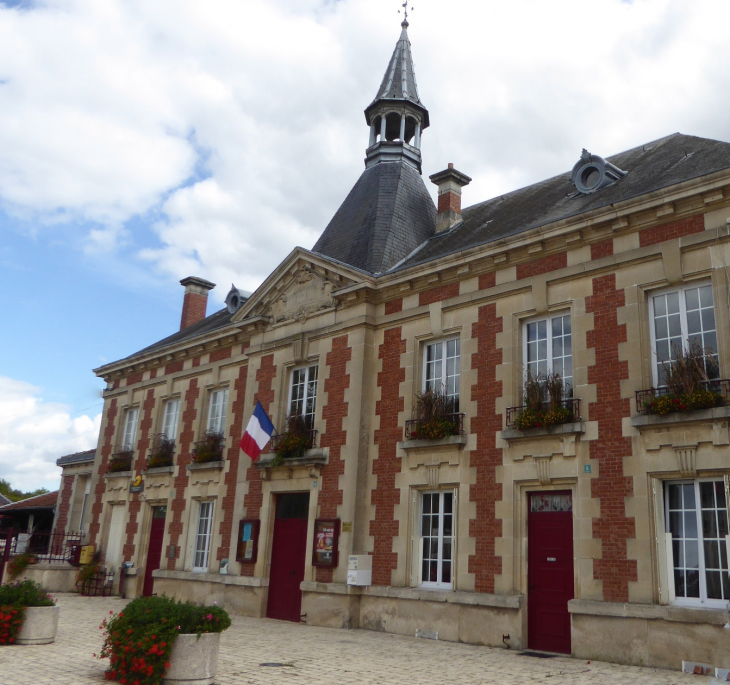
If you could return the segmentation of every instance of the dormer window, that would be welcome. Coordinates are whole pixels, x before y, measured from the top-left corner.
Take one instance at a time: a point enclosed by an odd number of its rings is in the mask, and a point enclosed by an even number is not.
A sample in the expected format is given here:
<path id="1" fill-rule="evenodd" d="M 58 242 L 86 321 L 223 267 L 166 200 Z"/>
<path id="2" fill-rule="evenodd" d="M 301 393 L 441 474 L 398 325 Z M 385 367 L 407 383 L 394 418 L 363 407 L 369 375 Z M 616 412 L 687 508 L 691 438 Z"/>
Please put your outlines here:
<path id="1" fill-rule="evenodd" d="M 594 192 L 614 183 L 628 173 L 620 169 L 606 160 L 583 149 L 581 157 L 572 169 L 570 180 L 581 194 L 589 194 Z"/>

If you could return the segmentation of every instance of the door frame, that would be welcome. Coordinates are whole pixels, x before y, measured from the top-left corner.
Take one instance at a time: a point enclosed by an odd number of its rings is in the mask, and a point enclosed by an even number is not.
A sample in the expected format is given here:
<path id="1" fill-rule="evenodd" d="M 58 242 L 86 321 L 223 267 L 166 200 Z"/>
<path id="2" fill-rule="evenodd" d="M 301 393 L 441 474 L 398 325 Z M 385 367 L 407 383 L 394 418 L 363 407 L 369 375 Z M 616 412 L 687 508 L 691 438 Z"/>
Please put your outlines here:
<path id="1" fill-rule="evenodd" d="M 573 503 L 573 561 L 574 583 L 574 598 L 580 598 L 579 558 L 578 558 L 580 541 L 579 534 L 579 484 L 577 478 L 554 479 L 549 485 L 542 485 L 536 480 L 514 482 L 513 489 L 514 542 L 513 585 L 518 592 L 525 597 L 522 612 L 522 648 L 527 649 L 528 627 L 528 617 L 527 599 L 529 594 L 528 579 L 528 557 L 529 545 L 528 534 L 529 494 L 551 492 L 570 491 Z M 590 478 L 582 484 L 590 495 Z"/>
<path id="2" fill-rule="evenodd" d="M 308 505 L 304 559 L 304 581 L 314 579 L 314 574 L 311 551 L 313 543 L 314 529 L 314 522 L 317 510 L 317 497 L 315 488 L 306 489 L 294 487 L 290 489 L 271 491 L 268 499 L 268 514 L 267 521 L 268 527 L 266 545 L 266 578 L 271 579 L 274 534 L 276 522 L 277 496 L 285 495 L 308 494 Z M 267 589 L 266 604 L 263 615 L 268 617 L 269 585 Z"/>

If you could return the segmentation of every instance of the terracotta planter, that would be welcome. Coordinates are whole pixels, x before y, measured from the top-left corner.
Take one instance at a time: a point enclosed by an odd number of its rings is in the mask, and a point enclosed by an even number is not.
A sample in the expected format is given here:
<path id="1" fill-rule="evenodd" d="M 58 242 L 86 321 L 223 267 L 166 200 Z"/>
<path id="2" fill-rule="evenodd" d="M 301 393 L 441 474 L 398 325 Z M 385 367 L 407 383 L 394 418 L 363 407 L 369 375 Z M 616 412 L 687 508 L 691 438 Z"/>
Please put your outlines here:
<path id="1" fill-rule="evenodd" d="M 163 680 L 163 685 L 213 685 L 218 668 L 218 660 L 220 640 L 220 633 L 204 633 L 199 636 L 195 634 L 181 634 L 176 637 L 170 657 L 170 667 L 167 671 Z"/>
<path id="2" fill-rule="evenodd" d="M 60 607 L 56 606 L 49 607 L 26 607 L 24 621 L 16 640 L 16 644 L 21 645 L 36 645 L 53 643 L 56 637 L 60 611 Z"/>

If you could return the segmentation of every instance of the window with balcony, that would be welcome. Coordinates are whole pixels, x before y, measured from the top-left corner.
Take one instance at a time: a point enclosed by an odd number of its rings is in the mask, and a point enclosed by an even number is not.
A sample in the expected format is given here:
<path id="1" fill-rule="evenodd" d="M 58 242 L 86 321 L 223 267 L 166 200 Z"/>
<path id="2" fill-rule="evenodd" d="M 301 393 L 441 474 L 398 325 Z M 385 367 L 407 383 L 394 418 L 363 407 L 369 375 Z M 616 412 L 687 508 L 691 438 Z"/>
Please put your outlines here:
<path id="1" fill-rule="evenodd" d="M 459 413 L 460 385 L 460 338 L 455 338 L 429 343 L 424 346 L 424 369 L 423 388 L 424 392 L 435 391 L 444 393 L 452 403 L 454 413 Z"/>
<path id="2" fill-rule="evenodd" d="M 289 399 L 289 415 L 303 418 L 306 426 L 310 431 L 313 427 L 316 408 L 316 402 L 318 370 L 316 365 L 292 369 Z"/>
<path id="3" fill-rule="evenodd" d="M 176 440 L 179 419 L 180 401 L 179 399 L 170 399 L 165 404 L 163 420 L 162 433 L 168 440 Z"/>
<path id="4" fill-rule="evenodd" d="M 728 514 L 725 481 L 718 479 L 699 479 L 692 481 L 669 482 L 665 484 L 665 517 L 666 531 L 671 534 L 671 549 L 667 551 L 671 559 L 675 600 L 677 604 L 699 605 L 725 607 L 730 599 L 730 577 L 728 567 Z"/>
<path id="5" fill-rule="evenodd" d="M 420 583 L 422 587 L 437 589 L 451 589 L 453 573 L 454 529 L 454 490 L 427 492 L 421 493 L 420 528 L 419 548 L 420 556 Z"/>
<path id="6" fill-rule="evenodd" d="M 533 378 L 544 378 L 550 373 L 559 374 L 563 381 L 563 391 L 565 399 L 573 397 L 572 340 L 571 318 L 569 313 L 526 322 L 524 326 L 524 363 L 525 371 Z"/>
<path id="7" fill-rule="evenodd" d="M 228 394 L 228 388 L 212 391 L 210 394 L 207 430 L 210 433 L 222 434 L 225 428 Z"/>
<path id="8" fill-rule="evenodd" d="M 651 334 L 653 361 L 653 381 L 658 388 L 667 384 L 667 367 L 685 353 L 689 352 L 692 348 L 699 349 L 704 359 L 704 368 L 709 379 L 719 378 L 718 347 L 712 288 L 709 283 L 655 294 L 650 299 Z"/>

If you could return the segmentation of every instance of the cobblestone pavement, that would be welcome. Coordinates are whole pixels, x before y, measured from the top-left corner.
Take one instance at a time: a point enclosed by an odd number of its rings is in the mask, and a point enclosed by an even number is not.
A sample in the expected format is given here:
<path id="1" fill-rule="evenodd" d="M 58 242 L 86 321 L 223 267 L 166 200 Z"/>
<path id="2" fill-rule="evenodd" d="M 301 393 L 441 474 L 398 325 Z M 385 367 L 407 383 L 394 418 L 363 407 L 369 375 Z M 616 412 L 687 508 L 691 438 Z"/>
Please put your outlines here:
<path id="1" fill-rule="evenodd" d="M 521 655 L 511 651 L 362 631 L 332 630 L 269 620 L 234 617 L 232 627 L 222 635 L 218 680 L 219 685 L 351 685 L 475 685 L 536 683 L 584 685 L 635 683 L 641 685 L 682 685 L 707 683 L 710 679 L 674 672 L 563 658 L 539 659 Z M 101 684 L 106 664 L 91 655 L 101 647 L 100 621 L 110 612 L 121 610 L 126 602 L 118 598 L 88 598 L 62 593 L 58 598 L 61 614 L 57 639 L 54 644 L 43 646 L 8 646 L 0 648 L 0 683 L 4 685 Z M 284 664 L 278 667 L 261 665 L 267 663 Z"/>

